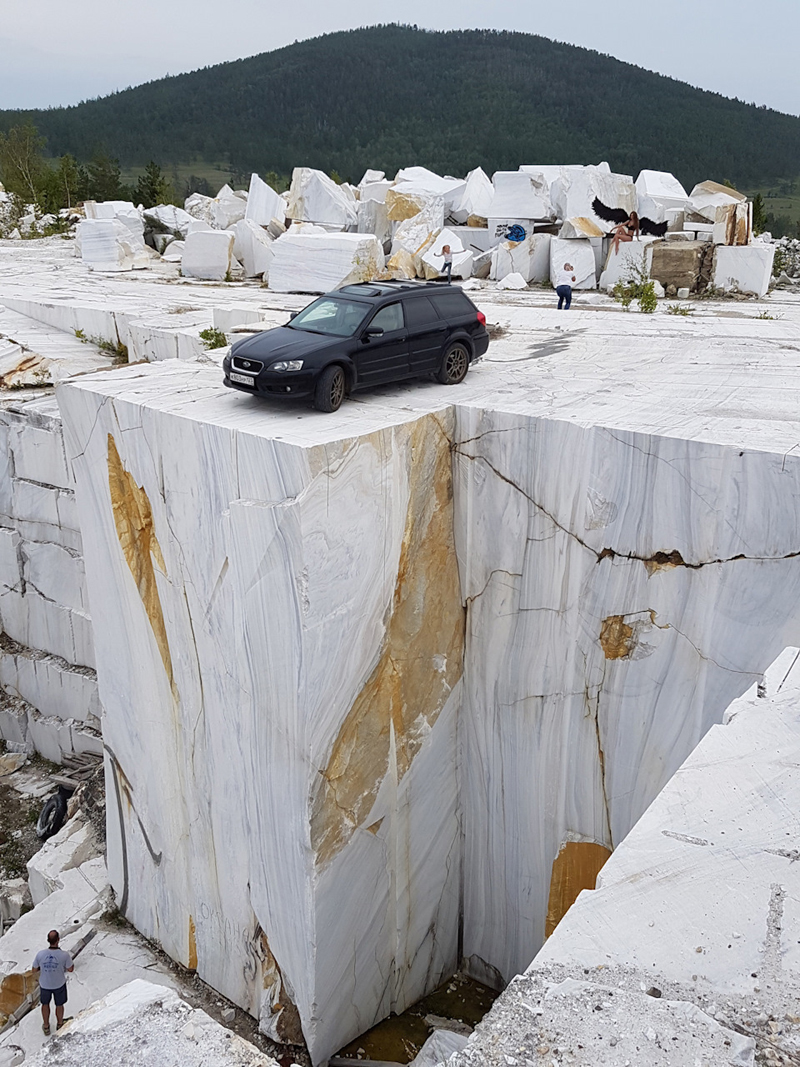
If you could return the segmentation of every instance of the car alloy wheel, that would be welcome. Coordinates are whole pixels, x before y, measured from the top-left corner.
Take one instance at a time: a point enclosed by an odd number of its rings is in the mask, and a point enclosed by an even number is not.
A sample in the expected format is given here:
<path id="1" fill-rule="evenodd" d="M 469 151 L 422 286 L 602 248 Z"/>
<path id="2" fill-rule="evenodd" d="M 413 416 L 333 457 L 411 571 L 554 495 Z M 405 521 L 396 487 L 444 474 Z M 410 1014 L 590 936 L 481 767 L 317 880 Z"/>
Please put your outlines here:
<path id="1" fill-rule="evenodd" d="M 325 412 L 332 412 L 338 410 L 342 403 L 345 395 L 345 378 L 343 369 L 337 364 L 324 369 L 320 375 L 315 389 L 314 400 L 314 406 L 319 410 Z"/>
<path id="2" fill-rule="evenodd" d="M 469 366 L 469 354 L 465 346 L 459 342 L 448 347 L 444 357 L 441 368 L 437 375 L 437 380 L 443 384 L 457 384 L 464 380 Z"/>

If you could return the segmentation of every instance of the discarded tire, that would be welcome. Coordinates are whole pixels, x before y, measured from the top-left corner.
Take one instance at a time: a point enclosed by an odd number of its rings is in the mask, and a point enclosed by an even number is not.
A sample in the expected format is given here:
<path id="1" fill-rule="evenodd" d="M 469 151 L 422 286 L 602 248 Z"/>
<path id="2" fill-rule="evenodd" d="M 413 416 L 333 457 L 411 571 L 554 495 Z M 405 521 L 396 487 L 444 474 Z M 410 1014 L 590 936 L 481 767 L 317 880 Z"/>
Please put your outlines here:
<path id="1" fill-rule="evenodd" d="M 36 830 L 37 836 L 43 840 L 52 836 L 59 831 L 65 820 L 67 809 L 67 796 L 59 786 L 58 792 L 49 798 L 44 805 L 37 821 Z"/>

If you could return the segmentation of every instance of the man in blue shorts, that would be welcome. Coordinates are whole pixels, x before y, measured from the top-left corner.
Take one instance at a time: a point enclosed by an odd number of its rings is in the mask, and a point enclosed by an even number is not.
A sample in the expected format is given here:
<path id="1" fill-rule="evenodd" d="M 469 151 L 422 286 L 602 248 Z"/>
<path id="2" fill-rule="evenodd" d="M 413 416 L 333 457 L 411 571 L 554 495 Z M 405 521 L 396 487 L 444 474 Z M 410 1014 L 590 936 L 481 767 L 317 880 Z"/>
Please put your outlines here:
<path id="1" fill-rule="evenodd" d="M 40 998 L 44 1033 L 50 1034 L 50 1000 L 55 1002 L 56 1028 L 60 1029 L 63 1023 L 64 1009 L 67 999 L 66 973 L 74 971 L 74 964 L 69 953 L 59 948 L 59 932 L 52 929 L 47 936 L 49 947 L 37 953 L 32 966 L 34 972 L 39 971 Z"/>

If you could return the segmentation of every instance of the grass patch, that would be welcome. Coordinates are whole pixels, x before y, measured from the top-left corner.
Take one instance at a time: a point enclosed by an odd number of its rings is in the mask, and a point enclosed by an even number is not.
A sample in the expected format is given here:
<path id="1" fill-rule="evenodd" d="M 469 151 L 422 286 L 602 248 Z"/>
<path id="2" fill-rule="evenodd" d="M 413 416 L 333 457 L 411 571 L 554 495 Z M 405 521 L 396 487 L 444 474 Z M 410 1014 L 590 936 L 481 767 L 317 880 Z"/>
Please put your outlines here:
<path id="1" fill-rule="evenodd" d="M 225 333 L 212 327 L 200 331 L 199 336 L 205 347 L 208 350 L 216 349 L 226 347 L 228 343 Z"/>

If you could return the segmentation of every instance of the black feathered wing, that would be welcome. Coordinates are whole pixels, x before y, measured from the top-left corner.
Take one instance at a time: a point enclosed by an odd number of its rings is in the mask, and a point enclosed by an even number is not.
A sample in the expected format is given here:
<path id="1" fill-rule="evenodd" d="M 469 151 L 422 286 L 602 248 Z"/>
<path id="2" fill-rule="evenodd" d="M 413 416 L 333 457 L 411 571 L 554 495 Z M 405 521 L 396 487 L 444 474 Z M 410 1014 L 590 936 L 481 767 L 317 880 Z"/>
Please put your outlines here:
<path id="1" fill-rule="evenodd" d="M 629 212 L 624 209 L 618 208 L 609 208 L 599 200 L 596 196 L 593 201 L 592 208 L 595 214 L 601 219 L 607 222 L 618 224 L 625 223 L 629 217 Z"/>
<path id="2" fill-rule="evenodd" d="M 641 217 L 639 221 L 640 233 L 643 235 L 649 235 L 657 237 L 662 237 L 666 234 L 668 227 L 668 222 L 656 223 L 645 217 Z"/>

